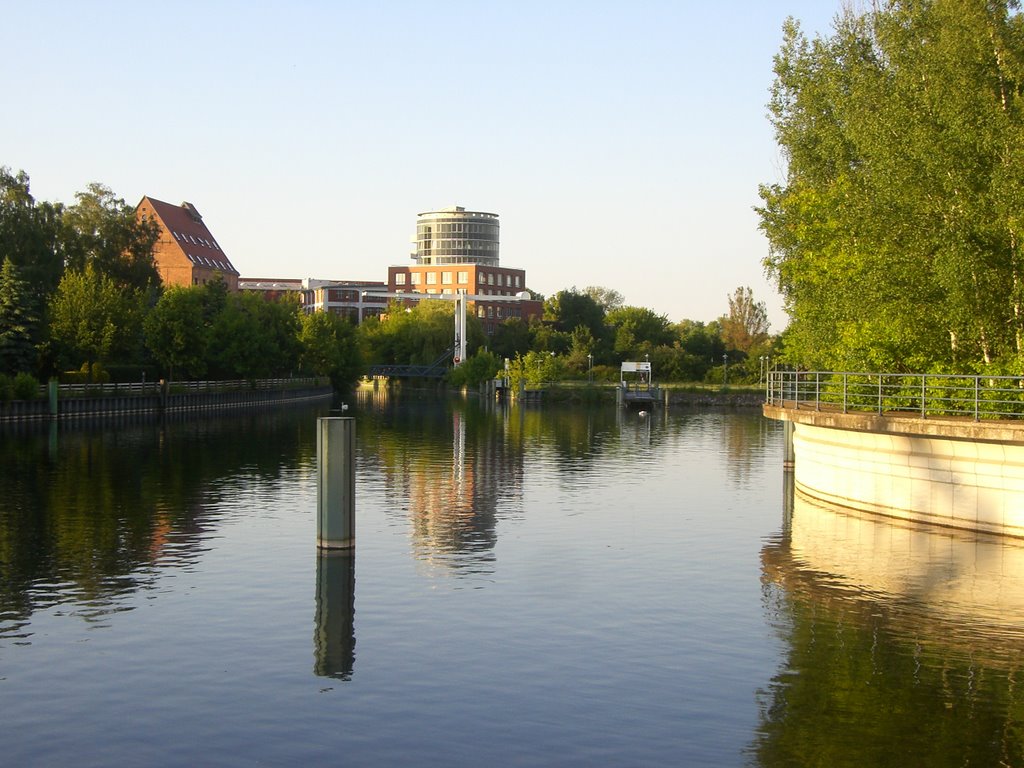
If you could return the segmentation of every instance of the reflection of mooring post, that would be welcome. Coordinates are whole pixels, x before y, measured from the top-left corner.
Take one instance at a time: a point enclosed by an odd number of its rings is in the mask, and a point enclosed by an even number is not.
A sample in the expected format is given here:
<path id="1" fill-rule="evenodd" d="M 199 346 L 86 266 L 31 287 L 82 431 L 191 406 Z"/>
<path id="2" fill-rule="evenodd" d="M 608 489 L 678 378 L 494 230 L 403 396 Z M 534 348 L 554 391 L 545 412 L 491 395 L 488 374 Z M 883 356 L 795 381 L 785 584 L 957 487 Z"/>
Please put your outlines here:
<path id="1" fill-rule="evenodd" d="M 340 549 L 353 547 L 355 543 L 354 531 L 355 461 L 355 419 L 351 417 L 320 417 L 318 421 L 317 444 L 318 486 L 318 546 L 323 549 Z"/>
<path id="2" fill-rule="evenodd" d="M 784 457 L 783 468 L 788 471 L 792 471 L 795 465 L 794 437 L 795 427 L 794 422 L 788 420 L 783 422 L 784 426 Z"/>
<path id="3" fill-rule="evenodd" d="M 58 413 L 59 381 L 52 377 L 48 382 L 49 413 L 51 417 L 56 417 Z"/>
<path id="4" fill-rule="evenodd" d="M 317 562 L 317 580 L 314 649 L 315 655 L 314 671 L 316 675 L 347 680 L 351 679 L 354 665 L 355 636 L 354 631 L 354 601 L 355 591 L 354 550 L 340 551 L 321 550 Z"/>

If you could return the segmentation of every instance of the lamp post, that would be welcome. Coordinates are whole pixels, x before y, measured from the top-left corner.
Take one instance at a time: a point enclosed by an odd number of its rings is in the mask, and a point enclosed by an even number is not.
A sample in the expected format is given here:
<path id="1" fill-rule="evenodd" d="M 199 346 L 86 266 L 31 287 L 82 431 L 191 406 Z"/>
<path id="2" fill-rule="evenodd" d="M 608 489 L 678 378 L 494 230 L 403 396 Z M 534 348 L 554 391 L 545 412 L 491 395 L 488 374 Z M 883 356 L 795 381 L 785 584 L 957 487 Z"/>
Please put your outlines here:
<path id="1" fill-rule="evenodd" d="M 722 358 L 723 360 L 723 386 L 727 386 L 728 381 L 727 377 L 728 373 L 728 367 L 727 369 L 728 361 L 727 354 L 723 354 Z"/>
<path id="2" fill-rule="evenodd" d="M 588 360 L 588 383 L 592 383 L 592 364 L 593 356 L 590 352 L 587 356 Z"/>

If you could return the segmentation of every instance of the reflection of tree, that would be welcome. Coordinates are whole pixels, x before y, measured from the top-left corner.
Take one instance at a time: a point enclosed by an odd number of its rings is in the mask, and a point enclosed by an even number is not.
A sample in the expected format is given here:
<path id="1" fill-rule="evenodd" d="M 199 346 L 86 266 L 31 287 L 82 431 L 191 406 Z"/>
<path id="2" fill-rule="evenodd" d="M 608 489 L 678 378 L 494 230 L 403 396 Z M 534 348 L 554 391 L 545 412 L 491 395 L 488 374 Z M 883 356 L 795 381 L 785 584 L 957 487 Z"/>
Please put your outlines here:
<path id="1" fill-rule="evenodd" d="M 980 606 L 975 616 L 964 600 L 953 606 L 924 599 L 901 577 L 908 570 L 896 547 L 887 558 L 878 556 L 879 544 L 885 546 L 888 521 L 882 521 L 872 536 L 859 529 L 855 535 L 837 539 L 827 555 L 798 545 L 788 531 L 762 551 L 765 603 L 769 618 L 787 647 L 786 662 L 761 696 L 761 724 L 752 751 L 761 766 L 1024 765 L 1024 696 L 1017 686 L 1024 636 L 990 625 L 986 606 Z M 935 563 L 935 553 L 949 550 L 939 541 L 926 542 L 922 563 L 949 571 L 945 563 Z M 829 513 L 801 504 L 798 497 L 792 526 L 799 530 L 800 518 Z M 1006 573 L 1008 587 L 1018 578 L 1017 573 Z M 947 531 L 923 534 L 944 540 Z"/>
<path id="2" fill-rule="evenodd" d="M 200 556 L 202 538 L 217 522 L 208 511 L 223 494 L 216 481 L 226 476 L 242 474 L 256 482 L 276 479 L 284 468 L 315 461 L 314 445 L 315 413 L 302 407 L 270 412 L 195 418 L 179 416 L 162 423 L 155 421 L 61 425 L 61 433 L 49 436 L 46 427 L 13 430 L 0 436 L 0 554 L 0 634 L 12 635 L 32 612 L 56 602 L 73 601 L 89 607 L 78 612 L 87 617 L 108 613 L 117 597 L 155 579 L 154 565 L 182 566 Z M 56 585 L 60 588 L 36 589 L 38 584 Z"/>

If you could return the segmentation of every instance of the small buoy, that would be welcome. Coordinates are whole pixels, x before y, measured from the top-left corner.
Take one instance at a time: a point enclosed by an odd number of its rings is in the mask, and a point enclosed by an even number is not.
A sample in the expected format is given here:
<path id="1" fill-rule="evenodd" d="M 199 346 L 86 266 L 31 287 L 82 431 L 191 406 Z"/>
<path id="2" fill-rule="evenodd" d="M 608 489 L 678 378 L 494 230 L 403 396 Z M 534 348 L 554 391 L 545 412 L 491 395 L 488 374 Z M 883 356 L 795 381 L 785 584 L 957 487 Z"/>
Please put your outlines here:
<path id="1" fill-rule="evenodd" d="M 647 415 L 647 411 L 645 410 L 640 410 L 638 413 L 639 416 L 645 416 Z"/>

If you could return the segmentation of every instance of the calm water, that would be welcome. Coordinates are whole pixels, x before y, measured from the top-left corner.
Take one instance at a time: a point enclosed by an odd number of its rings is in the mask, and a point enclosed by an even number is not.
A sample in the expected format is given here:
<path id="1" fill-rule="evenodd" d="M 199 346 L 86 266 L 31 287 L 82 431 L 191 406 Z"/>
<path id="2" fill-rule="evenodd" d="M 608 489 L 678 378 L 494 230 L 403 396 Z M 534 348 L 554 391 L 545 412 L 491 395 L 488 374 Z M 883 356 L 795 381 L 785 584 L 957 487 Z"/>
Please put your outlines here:
<path id="1" fill-rule="evenodd" d="M 782 431 L 755 412 L 674 411 L 645 418 L 604 407 L 504 410 L 480 403 L 377 395 L 354 403 L 358 437 L 357 548 L 354 556 L 320 557 L 315 546 L 315 420 L 327 408 L 90 429 L 81 426 L 0 431 L 0 752 L 6 765 L 212 765 L 863 766 L 1024 765 L 1024 678 L 1019 669 L 1024 642 L 1024 544 L 848 516 L 792 496 L 781 469 Z"/>

